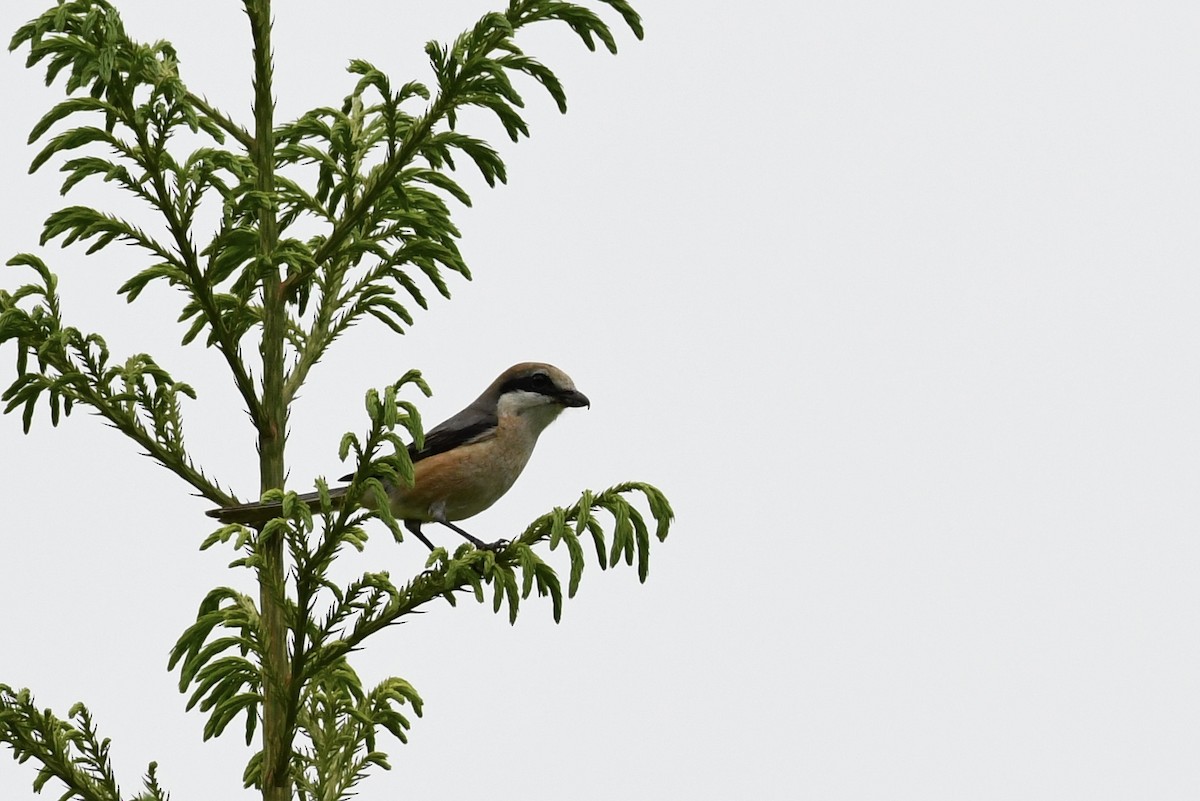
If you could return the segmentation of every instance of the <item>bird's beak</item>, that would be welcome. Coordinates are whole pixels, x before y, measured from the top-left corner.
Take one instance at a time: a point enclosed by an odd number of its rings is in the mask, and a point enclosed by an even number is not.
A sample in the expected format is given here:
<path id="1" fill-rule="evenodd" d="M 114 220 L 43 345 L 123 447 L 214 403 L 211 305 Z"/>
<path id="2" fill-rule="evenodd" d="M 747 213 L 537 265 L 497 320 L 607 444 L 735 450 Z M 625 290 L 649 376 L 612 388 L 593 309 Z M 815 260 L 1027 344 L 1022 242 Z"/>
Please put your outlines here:
<path id="1" fill-rule="evenodd" d="M 590 408 L 590 401 L 587 396 L 580 392 L 572 389 L 561 392 L 558 396 L 560 403 L 567 407 L 586 407 Z"/>

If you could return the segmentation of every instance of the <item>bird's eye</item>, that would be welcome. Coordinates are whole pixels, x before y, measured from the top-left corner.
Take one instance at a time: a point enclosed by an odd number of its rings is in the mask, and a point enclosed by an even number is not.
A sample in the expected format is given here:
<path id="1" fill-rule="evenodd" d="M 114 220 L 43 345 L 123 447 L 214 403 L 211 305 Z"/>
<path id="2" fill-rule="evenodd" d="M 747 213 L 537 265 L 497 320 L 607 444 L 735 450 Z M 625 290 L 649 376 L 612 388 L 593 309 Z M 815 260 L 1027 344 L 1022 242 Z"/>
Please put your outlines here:
<path id="1" fill-rule="evenodd" d="M 530 386 L 534 389 L 540 391 L 552 388 L 552 383 L 547 375 L 543 373 L 537 373 L 532 376 L 530 380 Z"/>

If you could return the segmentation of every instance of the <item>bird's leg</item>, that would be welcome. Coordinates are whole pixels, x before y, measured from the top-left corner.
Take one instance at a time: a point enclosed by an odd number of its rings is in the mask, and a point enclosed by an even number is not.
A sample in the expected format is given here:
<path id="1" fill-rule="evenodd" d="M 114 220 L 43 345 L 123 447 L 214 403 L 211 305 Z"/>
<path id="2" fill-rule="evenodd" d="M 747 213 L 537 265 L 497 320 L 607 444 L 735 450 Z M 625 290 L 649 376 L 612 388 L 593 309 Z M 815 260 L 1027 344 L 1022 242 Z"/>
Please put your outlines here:
<path id="1" fill-rule="evenodd" d="M 498 551 L 508 546 L 509 542 L 502 539 L 492 543 L 485 543 L 449 521 L 444 519 L 436 521 L 456 532 L 462 536 L 478 548 L 484 550 Z"/>
<path id="2" fill-rule="evenodd" d="M 486 547 L 485 543 L 449 521 L 444 519 L 436 521 L 456 532 L 473 544 L 476 547 L 481 549 Z"/>
<path id="3" fill-rule="evenodd" d="M 432 551 L 435 549 L 432 543 L 421 532 L 422 521 L 418 520 L 404 520 L 404 526 Z"/>

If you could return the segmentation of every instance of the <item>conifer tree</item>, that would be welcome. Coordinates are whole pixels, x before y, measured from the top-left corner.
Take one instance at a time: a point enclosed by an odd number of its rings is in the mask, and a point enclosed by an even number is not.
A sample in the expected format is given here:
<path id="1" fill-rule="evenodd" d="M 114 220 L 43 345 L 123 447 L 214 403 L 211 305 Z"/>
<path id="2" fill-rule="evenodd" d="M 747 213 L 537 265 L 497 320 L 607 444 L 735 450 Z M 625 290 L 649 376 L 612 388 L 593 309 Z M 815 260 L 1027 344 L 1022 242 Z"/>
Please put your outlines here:
<path id="1" fill-rule="evenodd" d="M 354 465 L 344 505 L 332 503 L 323 480 L 315 480 L 319 501 L 307 505 L 285 487 L 288 410 L 311 371 L 349 327 L 368 320 L 398 334 L 414 325 L 413 306 L 425 309 L 430 290 L 449 298 L 451 280 L 470 278 L 450 209 L 471 200 L 455 178 L 456 167 L 471 164 L 491 186 L 506 181 L 506 166 L 494 146 L 458 128 L 459 112 L 473 106 L 493 113 L 513 142 L 528 135 L 520 87 L 538 85 L 565 112 L 565 92 L 553 72 L 519 47 L 521 31 L 535 24 L 566 24 L 588 49 L 618 49 L 608 17 L 642 37 L 641 18 L 624 0 L 594 0 L 593 5 L 556 0 L 510 0 L 505 9 L 484 16 L 452 42 L 426 45 L 432 80 L 398 82 L 365 60 L 350 62 L 355 87 L 339 104 L 317 107 L 291 121 L 275 119 L 271 0 L 244 0 L 253 54 L 253 118 L 244 121 L 215 107 L 186 83 L 171 43 L 134 41 L 109 0 L 62 0 L 17 31 L 10 44 L 66 95 L 34 125 L 29 142 L 40 143 L 31 170 L 55 164 L 64 172 L 63 195 L 90 178 L 108 183 L 154 214 L 156 225 L 136 225 L 115 211 L 74 204 L 49 215 L 40 242 L 84 245 L 88 255 L 116 243 L 134 246 L 143 267 L 116 290 L 133 303 L 151 282 L 163 282 L 183 294 L 183 343 L 206 348 L 227 368 L 256 431 L 261 498 L 281 502 L 281 516 L 261 525 L 197 529 L 199 547 L 235 550 L 231 569 L 253 571 L 257 597 L 223 586 L 210 591 L 170 654 L 187 706 L 206 715 L 205 738 L 221 736 L 234 722 L 257 751 L 244 768 L 242 780 L 269 801 L 348 798 L 373 766 L 388 767 L 385 735 L 403 742 L 423 705 L 416 689 L 400 677 L 364 687 L 350 657 L 378 633 L 431 603 L 470 596 L 515 620 L 522 602 L 535 593 L 548 599 L 555 621 L 578 588 L 589 550 L 602 569 L 626 562 L 645 581 L 651 538 L 665 539 L 673 515 L 665 496 L 648 484 L 631 482 L 583 496 L 538 518 L 496 551 L 464 545 L 431 553 L 424 572 L 403 582 L 380 570 L 339 584 L 329 570 L 345 549 L 367 550 L 371 531 L 411 544 L 382 499 L 386 485 L 413 479 L 407 445 L 424 439 L 417 399 L 431 391 L 415 369 L 366 396 L 366 419 L 342 439 L 339 456 Z M 5 413 L 20 412 L 26 432 L 41 409 L 55 426 L 78 405 L 96 413 L 183 481 L 181 488 L 225 507 L 237 499 L 188 454 L 181 411 L 210 414 L 191 387 L 149 354 L 111 355 L 103 337 L 68 325 L 55 271 L 34 253 L 21 253 L 8 264 L 31 273 L 33 282 L 0 294 L 0 340 L 16 350 L 16 377 L 2 394 Z M 35 790 L 54 780 L 86 801 L 167 798 L 151 762 L 138 796 L 122 796 L 99 728 L 82 702 L 62 716 L 37 707 L 31 691 L 0 684 L 0 739 L 19 761 L 36 765 Z M 563 546 L 570 566 L 565 589 L 543 553 Z M 199 209 L 219 209 L 215 228 L 199 230 Z"/>

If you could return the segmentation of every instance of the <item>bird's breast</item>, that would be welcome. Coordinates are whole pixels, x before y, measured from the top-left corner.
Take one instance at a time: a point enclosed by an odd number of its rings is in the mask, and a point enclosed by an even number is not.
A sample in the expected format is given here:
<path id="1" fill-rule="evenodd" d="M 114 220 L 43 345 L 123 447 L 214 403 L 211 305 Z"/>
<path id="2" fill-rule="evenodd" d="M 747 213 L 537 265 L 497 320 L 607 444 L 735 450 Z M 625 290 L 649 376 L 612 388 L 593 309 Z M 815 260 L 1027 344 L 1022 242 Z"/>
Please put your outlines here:
<path id="1" fill-rule="evenodd" d="M 511 488 L 527 464 L 537 439 L 536 434 L 530 435 L 515 421 L 501 418 L 494 435 L 418 461 L 414 466 L 414 485 L 410 488 L 396 488 L 392 494 L 392 511 L 398 518 L 430 520 L 437 516 L 436 510 L 441 509 L 447 519 L 453 521 L 469 518 L 490 507 Z"/>

